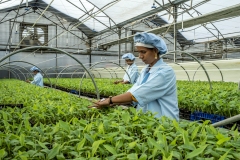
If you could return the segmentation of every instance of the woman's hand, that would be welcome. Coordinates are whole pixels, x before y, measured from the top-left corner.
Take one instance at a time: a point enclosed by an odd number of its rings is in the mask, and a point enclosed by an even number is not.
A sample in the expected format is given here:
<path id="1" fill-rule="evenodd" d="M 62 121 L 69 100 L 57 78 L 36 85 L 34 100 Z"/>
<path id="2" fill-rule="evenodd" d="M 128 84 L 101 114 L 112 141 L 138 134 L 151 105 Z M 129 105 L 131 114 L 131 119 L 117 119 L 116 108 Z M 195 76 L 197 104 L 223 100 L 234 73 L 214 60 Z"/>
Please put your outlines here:
<path id="1" fill-rule="evenodd" d="M 95 108 L 100 109 L 107 106 L 110 106 L 110 99 L 108 98 L 106 99 L 102 99 L 96 102 L 92 102 L 95 103 L 93 105 L 88 107 L 89 108 Z"/>
<path id="2" fill-rule="evenodd" d="M 114 84 L 117 84 L 121 82 L 122 81 L 115 81 Z"/>

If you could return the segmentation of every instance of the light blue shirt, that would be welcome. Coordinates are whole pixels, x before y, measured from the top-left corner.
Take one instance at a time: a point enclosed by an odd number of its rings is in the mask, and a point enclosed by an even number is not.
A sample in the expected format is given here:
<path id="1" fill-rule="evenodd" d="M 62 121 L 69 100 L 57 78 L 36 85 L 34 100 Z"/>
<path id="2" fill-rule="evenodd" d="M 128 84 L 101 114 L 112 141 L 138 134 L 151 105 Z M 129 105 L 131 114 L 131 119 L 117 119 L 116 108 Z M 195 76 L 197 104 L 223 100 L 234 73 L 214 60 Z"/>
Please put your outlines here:
<path id="1" fill-rule="evenodd" d="M 139 73 L 138 72 L 138 68 L 134 62 L 132 65 L 128 65 L 126 72 L 128 72 L 126 73 L 125 72 L 123 79 L 124 81 L 128 81 L 133 84 L 136 83 Z M 130 76 L 131 82 L 129 79 Z M 129 75 L 129 77 L 127 76 Z M 128 73 L 128 75 L 127 74 Z"/>
<path id="2" fill-rule="evenodd" d="M 43 77 L 39 72 L 34 76 L 34 80 L 30 83 L 33 84 L 34 84 L 38 86 L 43 87 Z"/>
<path id="3" fill-rule="evenodd" d="M 160 59 L 150 70 L 149 72 L 150 74 L 148 78 L 145 83 L 141 84 L 142 81 L 146 73 L 147 65 L 146 67 L 142 69 L 141 73 L 137 81 L 128 91 L 129 92 L 135 97 L 138 102 L 137 109 L 142 109 L 144 113 L 145 112 L 150 111 L 154 113 L 158 113 L 154 116 L 160 118 L 158 117 L 165 116 L 174 119 L 179 120 L 179 112 L 177 95 L 176 80 L 175 74 L 172 68 Z"/>

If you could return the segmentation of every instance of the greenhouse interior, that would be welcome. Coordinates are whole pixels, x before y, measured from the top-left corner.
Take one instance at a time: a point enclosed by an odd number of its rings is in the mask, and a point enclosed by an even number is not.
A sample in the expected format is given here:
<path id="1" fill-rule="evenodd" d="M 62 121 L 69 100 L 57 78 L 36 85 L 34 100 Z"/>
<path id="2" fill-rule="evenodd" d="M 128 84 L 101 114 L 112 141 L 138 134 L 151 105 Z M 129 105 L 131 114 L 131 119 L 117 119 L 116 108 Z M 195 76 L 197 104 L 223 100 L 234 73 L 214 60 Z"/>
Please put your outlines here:
<path id="1" fill-rule="evenodd" d="M 240 0 L 82 0 L 0 0 L 0 160 L 48 160 L 52 159 L 61 160 L 67 159 L 90 160 L 219 160 L 240 160 Z"/>

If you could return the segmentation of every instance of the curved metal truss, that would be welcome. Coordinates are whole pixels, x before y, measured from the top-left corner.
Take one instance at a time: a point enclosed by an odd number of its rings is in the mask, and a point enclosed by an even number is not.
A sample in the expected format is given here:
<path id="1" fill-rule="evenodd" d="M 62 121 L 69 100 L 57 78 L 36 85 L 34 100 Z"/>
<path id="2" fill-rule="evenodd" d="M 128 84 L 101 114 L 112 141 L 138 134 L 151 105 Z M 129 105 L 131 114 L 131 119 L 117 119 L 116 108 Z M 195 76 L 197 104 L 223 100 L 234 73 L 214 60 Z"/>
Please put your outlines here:
<path id="1" fill-rule="evenodd" d="M 19 63 L 17 62 L 29 64 L 33 66 L 35 66 L 40 69 L 43 74 L 47 76 L 48 81 L 50 82 L 50 86 L 52 87 L 52 84 L 48 75 L 39 67 L 32 63 L 24 61 L 9 61 L 11 62 L 7 62 L 1 65 L 0 66 L 0 67 L 11 63 Z M 25 79 L 26 81 L 26 76 Z M 23 66 L 22 68 L 24 68 Z M 1 63 L 1 62 L 0 61 L 0 63 Z M 21 73 L 22 73 L 22 72 L 21 71 Z"/>
<path id="2" fill-rule="evenodd" d="M 14 65 L 10 65 L 11 62 L 7 62 L 9 63 L 6 63 L 2 65 L 0 65 L 0 68 L 3 67 L 7 66 L 6 65 L 15 67 L 19 72 L 23 75 L 25 81 L 27 78 L 25 75 L 25 73 L 24 73 L 19 69 L 19 70 L 17 69 L 19 68 L 23 69 L 24 70 L 27 72 L 27 75 L 32 75 L 31 72 L 25 68 L 19 65 L 13 64 Z M 16 67 L 19 67 L 18 68 L 17 68 Z M 33 77 L 34 76 L 32 76 L 32 77 Z"/>
<path id="3" fill-rule="evenodd" d="M 20 49 L 11 53 L 7 55 L 1 59 L 0 58 L 0 63 L 1 63 L 8 58 L 20 52 L 27 51 L 25 50 L 40 49 L 47 49 L 57 51 L 60 53 L 62 53 L 68 56 L 73 59 L 82 66 L 91 79 L 93 84 L 94 84 L 95 90 L 96 90 L 97 98 L 100 99 L 100 97 L 98 89 L 96 84 L 92 76 L 85 66 L 76 58 L 67 52 L 63 50 L 55 48 L 43 46 L 36 46 L 34 47 L 29 47 L 22 49 Z"/>
<path id="4" fill-rule="evenodd" d="M 171 51 L 173 52 L 169 52 L 160 56 L 161 58 L 165 56 L 170 54 L 174 54 L 178 52 L 178 53 L 185 54 L 186 54 L 195 60 L 199 63 L 200 67 L 202 67 L 202 68 L 204 71 L 207 77 L 209 83 L 210 89 L 211 90 L 212 90 L 212 86 L 210 78 L 208 73 L 204 66 L 202 64 L 197 58 L 190 54 L 186 52 L 180 51 Z"/>

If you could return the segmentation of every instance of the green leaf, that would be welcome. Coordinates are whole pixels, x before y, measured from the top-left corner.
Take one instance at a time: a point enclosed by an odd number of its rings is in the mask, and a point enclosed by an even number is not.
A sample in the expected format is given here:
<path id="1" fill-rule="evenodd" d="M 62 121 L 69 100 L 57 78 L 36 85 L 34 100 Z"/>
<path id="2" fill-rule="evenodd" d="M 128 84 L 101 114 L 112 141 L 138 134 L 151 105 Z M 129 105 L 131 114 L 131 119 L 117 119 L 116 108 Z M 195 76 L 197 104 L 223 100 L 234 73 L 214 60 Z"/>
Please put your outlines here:
<path id="1" fill-rule="evenodd" d="M 225 137 L 223 138 L 219 140 L 218 140 L 217 144 L 220 145 L 225 142 L 229 141 L 231 138 L 229 137 Z"/>
<path id="2" fill-rule="evenodd" d="M 137 143 L 137 141 L 135 141 L 128 144 L 128 147 L 129 145 L 128 149 L 131 149 L 135 147 Z"/>
<path id="3" fill-rule="evenodd" d="M 94 140 L 90 135 L 86 134 L 84 134 L 84 136 L 91 144 L 95 141 Z"/>
<path id="4" fill-rule="evenodd" d="M 6 149 L 1 149 L 0 152 L 0 159 L 3 159 L 7 154 L 8 153 L 4 150 Z"/>
<path id="5" fill-rule="evenodd" d="M 60 147 L 62 147 L 58 144 L 56 145 L 55 146 L 53 149 L 51 149 L 47 156 L 47 159 L 52 159 L 58 155 Z"/>
<path id="6" fill-rule="evenodd" d="M 65 160 L 66 158 L 62 155 L 58 155 L 56 156 L 57 160 Z"/>
<path id="7" fill-rule="evenodd" d="M 77 149 L 78 151 L 83 148 L 84 144 L 85 144 L 86 138 L 84 138 L 81 140 L 82 141 L 77 144 Z"/>
<path id="8" fill-rule="evenodd" d="M 232 154 L 235 158 L 236 159 L 240 159 L 240 153 L 232 153 Z"/>
<path id="9" fill-rule="evenodd" d="M 203 145 L 205 146 L 202 146 L 199 148 L 187 154 L 185 158 L 188 159 L 195 157 L 202 153 L 203 153 L 203 152 L 208 145 Z"/>
<path id="10" fill-rule="evenodd" d="M 34 153 L 33 157 L 39 157 L 37 158 L 41 157 L 41 159 L 45 159 L 45 155 L 43 153 L 40 152 L 35 154 Z"/>
<path id="11" fill-rule="evenodd" d="M 98 127 L 98 133 L 100 134 L 104 134 L 104 128 L 103 123 L 100 123 Z"/>
<path id="12" fill-rule="evenodd" d="M 28 160 L 28 157 L 23 155 L 20 156 L 21 160 Z"/>
<path id="13" fill-rule="evenodd" d="M 182 156 L 183 155 L 179 152 L 175 151 L 173 151 L 173 157 L 174 157 L 178 159 L 183 159 Z"/>
<path id="14" fill-rule="evenodd" d="M 19 139 L 21 146 L 24 146 L 25 144 L 25 135 L 23 134 L 21 134 L 19 138 Z"/>
<path id="15" fill-rule="evenodd" d="M 109 145 L 104 145 L 104 146 L 108 151 L 114 155 L 118 154 L 117 153 L 115 149 L 113 149 L 115 148 Z"/>
<path id="16" fill-rule="evenodd" d="M 163 160 L 172 160 L 173 153 L 172 151 L 169 157 L 167 157 L 163 156 Z"/>
<path id="17" fill-rule="evenodd" d="M 174 140 L 170 143 L 170 145 L 175 146 L 178 138 L 178 136 L 176 136 Z"/>
<path id="18" fill-rule="evenodd" d="M 148 138 L 148 140 L 150 143 L 152 145 L 162 152 L 165 153 L 164 149 L 161 147 L 162 146 L 158 144 L 154 139 L 150 138 Z"/>
<path id="19" fill-rule="evenodd" d="M 48 149 L 45 145 L 45 144 L 39 141 L 38 140 L 38 144 L 43 148 L 48 150 Z"/>
<path id="20" fill-rule="evenodd" d="M 182 132 L 184 144 L 189 145 L 189 141 L 188 136 L 189 138 L 188 131 L 183 130 Z"/>
<path id="21" fill-rule="evenodd" d="M 138 159 L 138 155 L 136 153 L 132 153 L 132 154 L 127 155 L 127 158 L 130 160 L 137 160 Z"/>
<path id="22" fill-rule="evenodd" d="M 23 121 L 22 120 L 18 127 L 16 134 L 17 135 L 18 135 L 22 128 Z"/>
<path id="23" fill-rule="evenodd" d="M 208 126 L 212 132 L 212 134 L 216 135 L 217 133 L 217 129 L 211 125 Z"/>
<path id="24" fill-rule="evenodd" d="M 174 119 L 173 122 L 173 126 L 177 129 L 175 130 L 179 130 L 179 126 L 178 122 Z"/>
<path id="25" fill-rule="evenodd" d="M 231 149 L 230 149 L 222 156 L 221 156 L 219 160 L 225 160 L 228 154 Z"/>
<path id="26" fill-rule="evenodd" d="M 93 157 L 96 152 L 100 144 L 104 143 L 106 141 L 104 140 L 97 140 L 99 141 L 95 141 L 92 146 L 92 155 Z"/>
<path id="27" fill-rule="evenodd" d="M 213 150 L 211 150 L 210 154 L 216 158 L 219 158 L 220 156 L 221 155 L 217 152 Z"/>
<path id="28" fill-rule="evenodd" d="M 138 160 L 147 160 L 147 156 L 144 152 L 139 158 Z"/>
<path id="29" fill-rule="evenodd" d="M 125 127 L 123 126 L 119 126 L 119 131 L 124 134 L 125 132 Z"/>
<path id="30" fill-rule="evenodd" d="M 37 150 L 28 150 L 27 152 L 29 156 L 30 157 L 31 157 L 39 151 Z"/>
<path id="31" fill-rule="evenodd" d="M 68 132 L 69 134 L 70 130 L 70 124 L 66 122 L 62 121 L 60 121 L 59 124 L 60 124 L 60 128 L 61 128 Z"/>
<path id="32" fill-rule="evenodd" d="M 127 124 L 129 123 L 130 119 L 130 117 L 129 112 L 123 112 L 122 116 L 122 120 Z"/>
<path id="33" fill-rule="evenodd" d="M 196 136 L 200 127 L 198 125 L 194 130 L 191 135 L 191 140 L 195 140 L 194 139 Z"/>
<path id="34" fill-rule="evenodd" d="M 31 127 L 29 121 L 29 115 L 26 114 L 24 118 L 24 124 L 26 129 L 30 131 L 31 129 Z"/>

